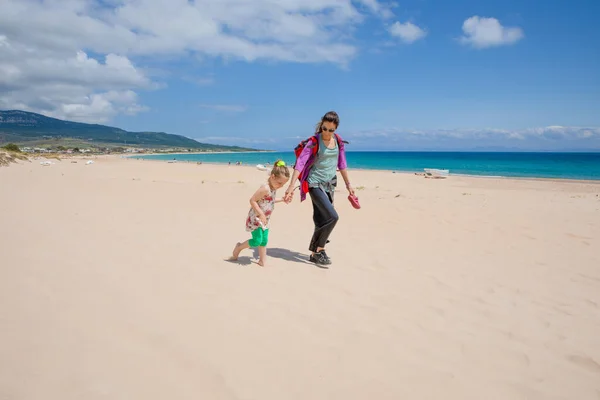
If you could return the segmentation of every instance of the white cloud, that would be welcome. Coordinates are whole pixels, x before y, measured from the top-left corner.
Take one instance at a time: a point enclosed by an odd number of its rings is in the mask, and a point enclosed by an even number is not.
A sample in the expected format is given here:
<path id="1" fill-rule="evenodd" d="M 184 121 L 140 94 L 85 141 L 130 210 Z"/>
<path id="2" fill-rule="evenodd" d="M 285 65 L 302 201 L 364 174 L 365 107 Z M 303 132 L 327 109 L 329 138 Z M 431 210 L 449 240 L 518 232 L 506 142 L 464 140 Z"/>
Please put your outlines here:
<path id="1" fill-rule="evenodd" d="M 600 127 L 553 126 L 541 127 L 511 130 L 490 128 L 480 129 L 450 129 L 428 130 L 404 130 L 392 128 L 393 129 L 384 129 L 376 131 L 369 131 L 364 133 L 373 133 L 384 136 L 392 136 L 398 134 L 422 135 L 443 136 L 453 136 L 463 138 L 471 138 L 475 136 L 488 135 L 508 135 L 518 134 L 526 136 L 547 137 L 553 137 L 557 135 L 564 137 L 582 137 L 586 135 L 591 135 L 600 137 Z"/>
<path id="2" fill-rule="evenodd" d="M 354 132 L 347 134 L 344 138 L 364 140 L 385 138 L 390 141 L 414 142 L 451 140 L 455 143 L 468 142 L 475 144 L 479 141 L 488 143 L 493 142 L 508 144 L 518 144 L 525 141 L 531 141 L 539 143 L 571 143 L 594 140 L 600 145 L 600 127 L 551 126 L 534 128 L 510 130 L 502 129 L 449 129 L 427 130 L 417 130 L 390 128 L 384 129 Z"/>
<path id="3" fill-rule="evenodd" d="M 442 129 L 424 130 L 389 128 L 359 131 L 345 131 L 341 136 L 350 142 L 349 149 L 354 150 L 380 150 L 384 148 L 392 150 L 405 150 L 410 151 L 431 150 L 461 151 L 465 150 L 480 151 L 563 151 L 567 150 L 588 151 L 600 151 L 600 127 L 553 126 L 512 130 L 491 128 L 483 129 Z M 204 142 L 222 144 L 254 145 L 261 148 L 268 148 L 289 151 L 301 140 L 307 136 L 286 136 L 278 137 L 268 136 L 247 138 L 209 135 L 208 137 L 200 137 L 194 139 Z"/>
<path id="4" fill-rule="evenodd" d="M 389 3 L 385 5 L 377 0 L 359 0 L 358 2 L 369 9 L 369 10 L 385 19 L 392 18 L 394 15 L 391 9 L 393 5 Z"/>
<path id="5" fill-rule="evenodd" d="M 459 39 L 463 43 L 480 49 L 498 46 L 513 44 L 525 37 L 523 31 L 520 27 L 503 27 L 497 19 L 474 16 L 464 21 L 462 28 L 464 35 Z"/>
<path id="6" fill-rule="evenodd" d="M 199 107 L 201 108 L 210 109 L 215 111 L 230 112 L 243 112 L 247 110 L 247 106 L 241 105 L 237 105 L 215 104 L 200 104 Z"/>
<path id="7" fill-rule="evenodd" d="M 351 0 L 287 0 L 283 1 L 261 0 L 248 1 L 230 0 L 207 0 L 194 2 L 186 0 L 116 0 L 113 7 L 102 6 L 103 2 L 89 0 L 53 1 L 40 2 L 36 0 L 2 0 L 0 23 L 8 36 L 16 36 L 30 43 L 46 45 L 57 50 L 87 48 L 97 53 L 140 54 L 184 54 L 192 52 L 250 60 L 263 59 L 302 62 L 346 62 L 355 54 L 356 48 L 340 39 L 351 25 L 362 22 L 363 16 Z M 356 3 L 367 4 L 371 12 L 380 12 L 385 9 L 377 0 L 363 0 Z M 313 49 L 318 53 L 330 53 L 327 57 L 313 56 Z"/>
<path id="8" fill-rule="evenodd" d="M 116 102 L 112 94 L 156 88 L 147 69 L 140 67 L 140 63 L 157 58 L 174 60 L 186 57 L 217 57 L 250 62 L 258 60 L 305 63 L 331 63 L 344 67 L 358 52 L 349 33 L 366 19 L 367 12 L 383 19 L 390 16 L 390 8 L 378 0 L 256 0 L 250 1 L 226 0 L 0 0 L 0 108 L 21 108 L 63 117 L 76 114 L 80 120 L 105 121 L 117 113 L 142 111 L 142 106 L 132 103 L 126 107 Z M 196 84 L 211 84 L 210 78 L 197 78 Z"/>
<path id="9" fill-rule="evenodd" d="M 137 103 L 137 94 L 131 89 L 152 88 L 152 82 L 126 57 L 108 53 L 101 61 L 90 57 L 85 52 L 80 51 L 58 57 L 50 52 L 37 50 L 19 42 L 13 43 L 4 36 L 0 53 L 0 108 L 5 109 L 15 108 L 44 113 L 49 116 L 87 122 L 105 122 L 119 113 L 134 114 L 146 109 Z"/>
<path id="10" fill-rule="evenodd" d="M 82 121 L 90 123 L 101 123 L 105 122 L 110 118 L 118 114 L 133 115 L 143 111 L 147 111 L 147 107 L 137 104 L 137 94 L 132 91 L 109 91 L 109 92 L 94 94 L 77 99 L 77 103 L 64 103 L 58 108 L 52 111 L 45 113 L 51 117 L 77 121 Z"/>
<path id="11" fill-rule="evenodd" d="M 600 128 L 594 127 L 581 127 L 559 126 L 547 126 L 549 127 L 527 129 L 523 131 L 523 134 L 527 136 L 533 136 L 550 140 L 577 139 L 581 139 L 600 138 Z"/>
<path id="12" fill-rule="evenodd" d="M 424 38 L 427 34 L 425 30 L 417 26 L 410 22 L 401 23 L 397 20 L 389 29 L 390 34 L 395 37 L 400 38 L 403 42 L 408 43 L 412 43 L 420 39 Z"/>

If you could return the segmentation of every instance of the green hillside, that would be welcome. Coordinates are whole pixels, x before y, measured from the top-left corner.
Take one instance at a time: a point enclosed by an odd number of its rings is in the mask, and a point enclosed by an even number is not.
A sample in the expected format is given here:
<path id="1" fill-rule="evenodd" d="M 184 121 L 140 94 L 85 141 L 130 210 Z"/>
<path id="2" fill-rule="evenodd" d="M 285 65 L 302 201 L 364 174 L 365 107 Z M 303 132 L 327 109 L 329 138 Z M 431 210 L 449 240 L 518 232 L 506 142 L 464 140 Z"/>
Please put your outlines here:
<path id="1" fill-rule="evenodd" d="M 34 113 L 16 110 L 0 111 L 0 145 L 8 143 L 17 143 L 23 145 L 37 145 L 48 142 L 50 140 L 54 142 L 86 143 L 91 146 L 125 146 L 155 148 L 179 148 L 192 149 L 200 151 L 247 151 L 251 149 L 234 146 L 226 146 L 201 143 L 195 140 L 179 135 L 170 134 L 162 132 L 130 132 L 118 128 L 102 125 L 81 123 L 56 119 Z"/>

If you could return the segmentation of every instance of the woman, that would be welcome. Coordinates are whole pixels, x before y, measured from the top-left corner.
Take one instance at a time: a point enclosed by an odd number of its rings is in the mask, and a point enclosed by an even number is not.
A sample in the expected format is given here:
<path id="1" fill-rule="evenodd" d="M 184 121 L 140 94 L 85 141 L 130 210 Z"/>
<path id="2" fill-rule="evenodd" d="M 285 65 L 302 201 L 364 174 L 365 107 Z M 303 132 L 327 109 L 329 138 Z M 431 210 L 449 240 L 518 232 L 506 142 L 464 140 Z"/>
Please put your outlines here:
<path id="1" fill-rule="evenodd" d="M 308 143 L 298 157 L 290 183 L 285 194 L 285 201 L 291 202 L 296 181 L 300 179 L 301 201 L 305 200 L 307 192 L 310 196 L 313 206 L 313 218 L 315 229 L 309 247 L 311 252 L 310 261 L 319 265 L 327 265 L 332 263 L 325 251 L 325 246 L 339 218 L 333 205 L 335 188 L 337 184 L 336 168 L 339 170 L 345 182 L 349 194 L 354 195 L 354 190 L 350 183 L 348 175 L 344 143 L 335 132 L 339 125 L 339 117 L 336 112 L 330 111 L 322 117 L 316 128 L 314 140 Z M 318 152 L 313 152 L 314 146 L 318 146 Z"/>

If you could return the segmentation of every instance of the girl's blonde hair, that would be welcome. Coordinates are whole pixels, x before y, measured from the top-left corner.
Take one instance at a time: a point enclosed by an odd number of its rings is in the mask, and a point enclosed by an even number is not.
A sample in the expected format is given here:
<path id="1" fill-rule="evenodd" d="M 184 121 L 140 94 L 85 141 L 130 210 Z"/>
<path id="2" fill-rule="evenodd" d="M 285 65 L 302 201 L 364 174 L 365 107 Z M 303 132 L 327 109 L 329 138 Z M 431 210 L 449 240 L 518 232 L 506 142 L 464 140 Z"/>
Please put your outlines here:
<path id="1" fill-rule="evenodd" d="M 290 172 L 288 168 L 283 160 L 277 160 L 274 164 L 274 166 L 271 172 L 271 175 L 273 175 L 277 177 L 285 176 L 286 178 L 290 178 Z"/>

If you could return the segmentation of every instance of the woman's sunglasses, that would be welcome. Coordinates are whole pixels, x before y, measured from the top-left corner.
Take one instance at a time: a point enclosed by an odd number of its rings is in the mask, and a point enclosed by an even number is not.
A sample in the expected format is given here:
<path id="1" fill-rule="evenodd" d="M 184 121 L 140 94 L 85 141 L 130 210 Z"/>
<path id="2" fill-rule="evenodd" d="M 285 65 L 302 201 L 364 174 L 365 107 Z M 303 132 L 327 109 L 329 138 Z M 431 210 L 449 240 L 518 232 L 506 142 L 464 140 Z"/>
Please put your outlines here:
<path id="1" fill-rule="evenodd" d="M 335 132 L 335 129 L 326 129 L 326 128 L 322 126 L 321 129 L 323 132 L 327 132 L 327 131 L 332 133 Z"/>

